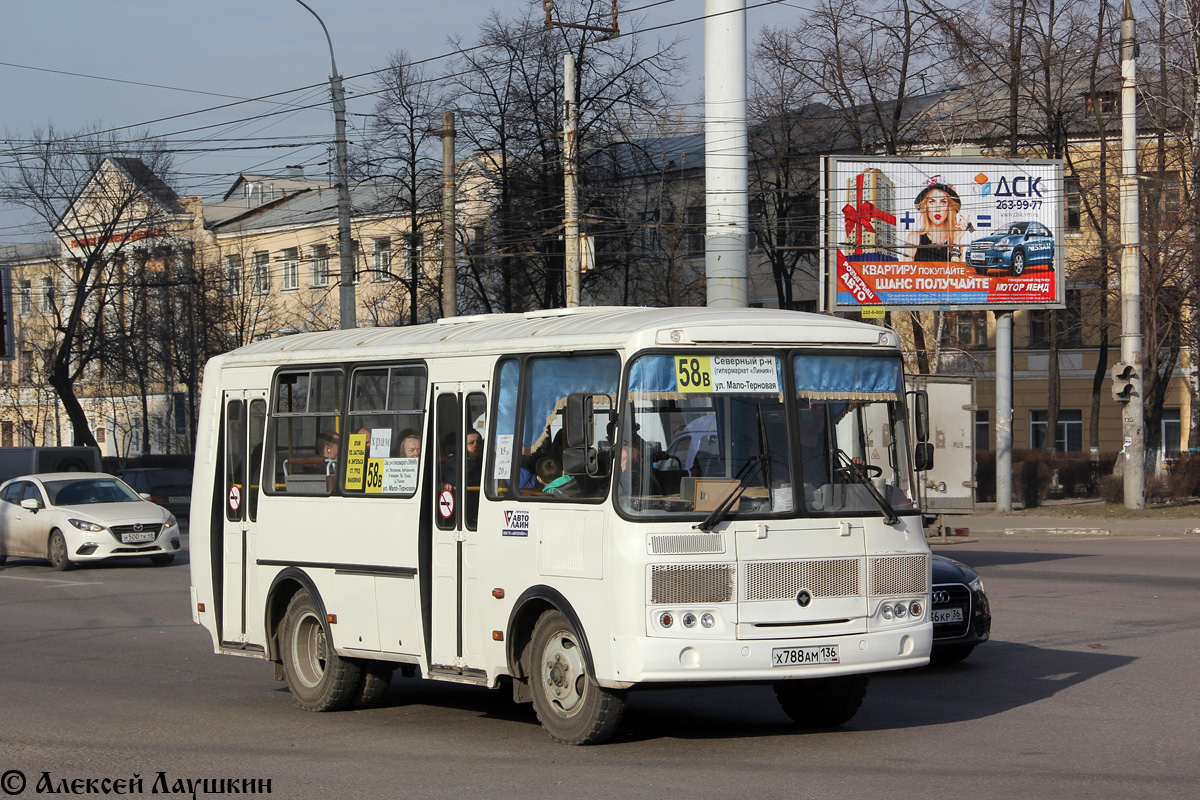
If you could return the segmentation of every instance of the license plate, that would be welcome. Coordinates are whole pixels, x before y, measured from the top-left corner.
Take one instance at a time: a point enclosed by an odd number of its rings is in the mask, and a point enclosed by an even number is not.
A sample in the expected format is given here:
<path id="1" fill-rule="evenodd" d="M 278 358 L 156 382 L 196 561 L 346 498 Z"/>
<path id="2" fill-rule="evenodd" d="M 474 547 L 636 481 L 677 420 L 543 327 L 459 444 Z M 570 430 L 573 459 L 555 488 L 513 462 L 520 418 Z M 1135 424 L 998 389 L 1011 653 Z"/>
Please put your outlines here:
<path id="1" fill-rule="evenodd" d="M 152 541 L 156 538 L 156 534 L 151 531 L 144 531 L 140 532 L 121 533 L 121 541 L 124 543 L 131 543 Z"/>
<path id="2" fill-rule="evenodd" d="M 188 503 L 190 502 L 190 497 L 184 496 L 168 496 L 168 502 L 177 504 Z"/>
<path id="3" fill-rule="evenodd" d="M 934 609 L 932 612 L 932 621 L 934 624 L 962 622 L 964 619 L 964 613 L 962 608 L 949 608 L 947 609 Z"/>
<path id="4" fill-rule="evenodd" d="M 984 258 L 983 254 L 977 253 L 970 253 L 970 259 L 972 263 L 984 263 Z"/>
<path id="5" fill-rule="evenodd" d="M 772 653 L 772 667 L 778 667 L 799 666 L 817 664 L 831 664 L 840 662 L 838 645 L 784 648 L 773 648 Z"/>

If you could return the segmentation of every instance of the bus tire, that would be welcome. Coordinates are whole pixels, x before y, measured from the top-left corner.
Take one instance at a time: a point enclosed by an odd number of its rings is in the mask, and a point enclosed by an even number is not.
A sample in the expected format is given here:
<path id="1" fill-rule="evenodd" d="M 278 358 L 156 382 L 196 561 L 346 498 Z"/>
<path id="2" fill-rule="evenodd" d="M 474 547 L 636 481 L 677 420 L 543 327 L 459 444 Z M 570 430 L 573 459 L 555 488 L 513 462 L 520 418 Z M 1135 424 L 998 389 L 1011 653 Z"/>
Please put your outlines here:
<path id="1" fill-rule="evenodd" d="M 607 740 L 614 734 L 623 716 L 625 705 L 625 692 L 603 688 L 588 675 L 579 635 L 568 620 L 557 610 L 543 613 L 535 625 L 531 639 L 529 672 L 533 706 L 541 724 L 551 738 L 561 743 L 573 745 L 596 744 Z"/>
<path id="2" fill-rule="evenodd" d="M 362 672 L 351 707 L 357 709 L 364 709 L 373 708 L 379 705 L 389 689 L 394 669 L 394 665 L 388 662 L 373 660 L 361 660 L 357 662 Z"/>
<path id="3" fill-rule="evenodd" d="M 54 528 L 51 532 L 48 542 L 47 557 L 53 570 L 60 572 L 70 570 L 73 566 L 68 553 L 67 544 L 64 536 L 60 530 Z"/>
<path id="4" fill-rule="evenodd" d="M 867 674 L 780 681 L 774 684 L 774 691 L 782 709 L 796 724 L 806 727 L 822 728 L 840 726 L 855 716 L 865 697 L 869 681 Z"/>
<path id="5" fill-rule="evenodd" d="M 358 665 L 337 655 L 329 641 L 324 621 L 316 603 L 308 591 L 301 589 L 292 597 L 284 616 L 281 632 L 282 651 L 281 656 L 287 683 L 295 701 L 305 711 L 330 711 L 344 709 L 354 700 L 358 691 L 362 670 Z"/>

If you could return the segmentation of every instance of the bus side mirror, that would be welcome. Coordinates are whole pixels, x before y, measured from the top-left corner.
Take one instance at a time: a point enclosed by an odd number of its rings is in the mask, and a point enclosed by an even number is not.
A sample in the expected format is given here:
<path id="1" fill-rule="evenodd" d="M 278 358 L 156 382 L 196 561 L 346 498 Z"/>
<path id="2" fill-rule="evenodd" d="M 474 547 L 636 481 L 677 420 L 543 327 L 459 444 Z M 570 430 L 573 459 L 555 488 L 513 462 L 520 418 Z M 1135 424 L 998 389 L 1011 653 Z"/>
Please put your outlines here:
<path id="1" fill-rule="evenodd" d="M 929 442 L 929 419 L 928 396 L 927 392 L 923 390 L 909 392 L 912 399 L 912 411 L 915 437 L 917 442 L 922 443 Z"/>
<path id="2" fill-rule="evenodd" d="M 573 393 L 568 395 L 565 409 L 564 432 L 566 448 L 588 448 L 594 443 L 591 441 L 593 428 L 593 398 L 591 394 L 585 393 Z"/>
<path id="3" fill-rule="evenodd" d="M 914 452 L 914 467 L 916 471 L 927 471 L 933 467 L 934 459 L 934 449 L 932 444 L 927 442 L 920 442 L 915 445 Z"/>

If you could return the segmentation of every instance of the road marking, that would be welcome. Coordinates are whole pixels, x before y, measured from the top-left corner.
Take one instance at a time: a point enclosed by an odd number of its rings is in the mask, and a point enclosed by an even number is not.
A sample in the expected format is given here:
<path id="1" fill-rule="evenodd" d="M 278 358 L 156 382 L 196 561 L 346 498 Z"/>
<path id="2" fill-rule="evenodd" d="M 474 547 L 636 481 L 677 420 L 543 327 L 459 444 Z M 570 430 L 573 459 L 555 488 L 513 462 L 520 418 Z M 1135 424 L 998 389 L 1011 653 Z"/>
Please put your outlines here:
<path id="1" fill-rule="evenodd" d="M 0 575 L 0 578 L 5 579 L 44 582 L 56 584 L 56 586 L 46 588 L 56 588 L 59 586 L 73 586 L 96 585 L 102 585 L 104 582 L 80 582 L 58 579 L 45 578 L 25 577 L 5 575 Z"/>

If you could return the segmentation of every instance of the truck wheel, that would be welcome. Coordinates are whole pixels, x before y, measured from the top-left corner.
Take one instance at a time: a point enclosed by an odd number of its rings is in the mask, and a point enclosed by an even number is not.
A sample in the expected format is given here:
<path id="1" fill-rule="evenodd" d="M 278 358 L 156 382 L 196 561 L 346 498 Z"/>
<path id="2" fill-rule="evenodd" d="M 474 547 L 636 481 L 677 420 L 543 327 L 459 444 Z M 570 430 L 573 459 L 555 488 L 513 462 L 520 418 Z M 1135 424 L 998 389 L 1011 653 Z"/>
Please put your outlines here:
<path id="1" fill-rule="evenodd" d="M 53 529 L 48 542 L 48 559 L 53 569 L 60 572 L 70 570 L 73 565 L 69 558 L 67 544 L 61 531 Z"/>
<path id="2" fill-rule="evenodd" d="M 362 671 L 358 665 L 337 655 L 328 639 L 324 622 L 316 603 L 306 590 L 300 590 L 292 597 L 284 617 L 281 629 L 282 659 L 286 680 L 296 702 L 301 708 L 311 711 L 329 711 L 343 709 L 352 702 L 357 694 Z"/>
<path id="3" fill-rule="evenodd" d="M 595 682 L 587 673 L 579 636 L 569 621 L 559 611 L 549 611 L 542 614 L 535 625 L 530 649 L 529 679 L 534 708 L 540 722 L 551 738 L 561 743 L 573 745 L 595 744 L 605 741 L 615 733 L 623 715 L 625 704 L 624 692 L 606 689 Z"/>
<path id="4" fill-rule="evenodd" d="M 865 674 L 834 677 L 783 681 L 774 683 L 774 691 L 783 710 L 796 724 L 807 727 L 836 727 L 848 722 L 858 711 L 865 697 L 869 679 Z"/>

